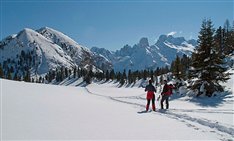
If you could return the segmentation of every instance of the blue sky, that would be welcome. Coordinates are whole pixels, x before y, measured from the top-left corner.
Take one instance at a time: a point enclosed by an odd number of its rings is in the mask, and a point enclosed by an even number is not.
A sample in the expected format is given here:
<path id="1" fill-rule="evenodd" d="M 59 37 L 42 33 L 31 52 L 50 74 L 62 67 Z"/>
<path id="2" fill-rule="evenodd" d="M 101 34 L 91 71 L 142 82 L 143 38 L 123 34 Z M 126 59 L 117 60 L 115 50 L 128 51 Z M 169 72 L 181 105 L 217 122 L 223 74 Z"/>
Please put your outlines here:
<path id="1" fill-rule="evenodd" d="M 93 1 L 55 0 L 47 0 L 40 1 L 36 0 L 1 0 L 1 40 L 7 36 L 18 32 L 24 28 L 38 29 L 47 26 L 59 30 L 72 38 L 80 44 L 90 48 L 94 46 L 105 48 L 113 51 L 121 48 L 126 44 L 132 45 L 137 44 L 141 37 L 148 37 L 150 44 L 154 44 L 160 35 L 172 32 L 176 32 L 175 36 L 183 36 L 187 39 L 194 38 L 196 39 L 203 19 L 208 17 L 212 20 L 215 27 L 222 26 L 226 19 L 233 21 L 233 16 L 234 0 L 191 0 L 187 1 L 183 0 L 154 0 L 156 1 L 150 0 L 129 0 L 125 1 L 121 0 L 109 1 L 105 0 Z"/>

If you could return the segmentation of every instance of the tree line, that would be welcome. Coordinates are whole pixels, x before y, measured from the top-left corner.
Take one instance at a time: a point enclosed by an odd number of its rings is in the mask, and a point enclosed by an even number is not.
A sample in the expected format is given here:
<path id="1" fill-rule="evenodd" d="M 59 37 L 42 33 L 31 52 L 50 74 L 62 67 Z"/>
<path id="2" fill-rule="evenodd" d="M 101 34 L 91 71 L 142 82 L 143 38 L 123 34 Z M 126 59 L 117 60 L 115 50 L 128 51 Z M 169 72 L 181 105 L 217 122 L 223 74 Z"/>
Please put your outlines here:
<path id="1" fill-rule="evenodd" d="M 167 67 L 157 68 L 155 71 L 151 70 L 147 69 L 149 70 L 134 71 L 128 70 L 128 72 L 127 73 L 125 69 L 123 72 L 115 72 L 112 68 L 112 70 L 101 71 L 97 71 L 95 72 L 90 69 L 88 70 L 83 68 L 77 67 L 72 68 L 74 69 L 70 69 L 63 67 L 62 67 L 59 69 L 54 70 L 50 70 L 45 77 L 45 81 L 46 79 L 47 83 L 51 83 L 54 80 L 56 80 L 56 82 L 60 82 L 64 80 L 64 79 L 68 79 L 77 78 L 75 79 L 83 78 L 84 81 L 88 84 L 90 84 L 94 79 L 98 81 L 113 81 L 115 80 L 120 83 L 120 85 L 128 84 L 132 84 L 136 83 L 137 80 L 143 79 L 145 80 L 150 77 L 151 79 L 156 81 L 158 79 L 154 79 L 157 77 L 163 74 L 165 74 L 169 72 L 170 71 L 168 67 L 166 66 Z"/>
<path id="2" fill-rule="evenodd" d="M 0 62 L 0 78 L 4 78 L 12 80 L 23 81 L 21 80 L 28 82 L 32 82 L 31 77 L 31 68 L 33 68 L 33 66 L 36 66 L 38 62 L 37 62 L 35 50 L 30 51 L 26 51 L 22 50 L 21 53 L 16 56 L 16 59 L 9 58 L 2 63 L 2 65 Z"/>

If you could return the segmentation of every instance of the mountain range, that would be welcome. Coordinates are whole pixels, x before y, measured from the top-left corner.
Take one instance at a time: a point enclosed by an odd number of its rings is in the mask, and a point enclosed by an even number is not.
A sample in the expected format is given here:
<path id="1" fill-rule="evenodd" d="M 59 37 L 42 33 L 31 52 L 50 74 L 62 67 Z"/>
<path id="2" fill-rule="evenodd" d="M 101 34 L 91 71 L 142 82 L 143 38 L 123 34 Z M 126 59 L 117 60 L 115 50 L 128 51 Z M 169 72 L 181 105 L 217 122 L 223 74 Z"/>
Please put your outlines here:
<path id="1" fill-rule="evenodd" d="M 156 43 L 152 45 L 149 45 L 148 39 L 144 37 L 140 39 L 139 43 L 132 46 L 126 45 L 122 48 L 120 50 L 112 51 L 103 48 L 93 47 L 90 49 L 81 45 L 63 33 L 48 27 L 44 27 L 37 30 L 26 28 L 16 34 L 11 35 L 0 41 L 0 63 L 3 66 L 11 67 L 15 70 L 23 66 L 29 69 L 31 73 L 35 73 L 41 75 L 46 74 L 50 70 L 62 67 L 70 68 L 79 66 L 80 68 L 93 69 L 93 71 L 103 71 L 113 69 L 116 71 L 130 70 L 156 69 L 158 67 L 169 66 L 171 62 L 175 59 L 176 55 L 182 55 L 184 54 L 190 56 L 194 49 L 197 43 L 196 40 L 186 40 L 182 37 L 174 37 L 171 35 L 161 35 Z M 8 65 L 12 63 L 16 65 Z"/>
<path id="2" fill-rule="evenodd" d="M 44 74 L 51 70 L 58 68 L 63 67 L 71 68 L 77 66 L 88 69 L 91 68 L 95 71 L 96 70 L 102 70 L 102 68 L 108 69 L 112 69 L 112 64 L 107 60 L 101 56 L 98 56 L 90 51 L 87 47 L 80 45 L 69 37 L 62 33 L 51 28 L 47 27 L 44 27 L 37 30 L 34 30 L 27 28 L 24 29 L 17 34 L 11 35 L 7 37 L 0 42 L 0 63 L 5 64 L 5 66 L 7 61 L 9 63 L 23 61 L 27 64 L 22 63 L 19 65 L 27 65 L 30 69 L 31 72 L 35 72 L 40 75 Z M 28 54 L 32 61 L 31 66 L 28 66 L 29 61 L 25 62 L 24 60 Z M 18 65 L 13 65 L 16 71 Z"/>
<path id="3" fill-rule="evenodd" d="M 174 37 L 171 35 L 161 35 L 155 44 L 151 45 L 149 45 L 148 38 L 144 37 L 140 39 L 139 43 L 136 44 L 132 46 L 126 45 L 122 48 L 121 49 L 114 52 L 103 48 L 93 47 L 92 46 L 91 51 L 98 55 L 100 55 L 104 57 L 111 62 L 112 62 L 114 70 L 118 71 L 129 70 L 136 70 L 151 69 L 155 69 L 158 67 L 170 66 L 171 62 L 175 59 L 177 55 L 180 56 L 184 55 L 191 56 L 192 53 L 197 44 L 197 41 L 193 39 L 187 41 L 184 37 Z"/>

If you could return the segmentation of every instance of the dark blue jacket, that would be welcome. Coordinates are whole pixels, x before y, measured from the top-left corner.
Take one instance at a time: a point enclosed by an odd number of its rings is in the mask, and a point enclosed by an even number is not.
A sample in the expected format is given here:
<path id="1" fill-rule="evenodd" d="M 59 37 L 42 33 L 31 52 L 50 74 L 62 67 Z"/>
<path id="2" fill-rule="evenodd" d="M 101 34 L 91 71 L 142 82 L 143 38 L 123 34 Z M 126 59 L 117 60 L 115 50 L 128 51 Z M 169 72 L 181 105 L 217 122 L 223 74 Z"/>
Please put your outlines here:
<path id="1" fill-rule="evenodd" d="M 151 84 L 150 84 L 146 86 L 145 91 L 151 91 L 156 92 L 156 91 L 155 87 Z"/>

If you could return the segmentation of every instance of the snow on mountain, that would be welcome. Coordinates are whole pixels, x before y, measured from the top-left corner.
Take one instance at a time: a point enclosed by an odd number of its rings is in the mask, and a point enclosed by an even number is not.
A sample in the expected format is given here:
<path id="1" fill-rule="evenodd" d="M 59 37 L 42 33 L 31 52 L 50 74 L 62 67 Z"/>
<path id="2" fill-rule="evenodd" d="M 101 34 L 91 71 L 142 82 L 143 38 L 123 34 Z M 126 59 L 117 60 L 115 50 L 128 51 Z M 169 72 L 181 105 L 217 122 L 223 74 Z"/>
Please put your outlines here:
<path id="1" fill-rule="evenodd" d="M 104 48 L 92 47 L 91 50 L 92 52 L 97 53 L 100 55 L 104 56 L 107 60 L 113 60 L 114 59 L 113 56 L 114 58 L 114 53 Z"/>
<path id="2" fill-rule="evenodd" d="M 117 52 L 108 53 L 109 51 L 105 49 L 99 49 L 96 47 L 90 50 L 92 50 L 92 51 L 102 55 L 113 63 L 113 66 L 116 71 L 120 71 L 132 69 L 131 70 L 155 69 L 158 67 L 166 66 L 167 65 L 169 66 L 171 63 L 176 57 L 176 55 L 182 56 L 184 54 L 190 56 L 191 56 L 192 53 L 196 45 L 196 40 L 193 39 L 186 41 L 184 37 L 174 37 L 171 35 L 161 35 L 158 40 L 154 45 L 149 45 L 148 39 L 145 37 L 141 38 L 139 42 L 132 47 L 128 45 L 126 45 L 122 48 L 121 49 L 116 51 Z"/>
<path id="3" fill-rule="evenodd" d="M 94 55 L 94 59 L 93 60 L 96 65 L 100 67 L 99 68 L 105 71 L 108 70 L 112 69 L 113 67 L 111 60 L 114 58 L 112 58 L 113 56 L 111 51 L 110 53 L 110 51 L 103 48 L 100 48 L 100 49 L 96 47 L 92 47 L 94 48 L 91 48 L 91 52 L 92 51 Z"/>
<path id="4" fill-rule="evenodd" d="M 171 35 L 161 35 L 158 40 L 154 45 L 150 45 L 146 37 L 141 38 L 138 43 L 132 46 L 126 45 L 119 50 L 112 52 L 106 49 L 94 47 L 90 50 L 86 47 L 80 45 L 72 39 L 63 33 L 48 27 L 44 27 L 35 31 L 31 29 L 25 29 L 18 33 L 19 34 L 9 36 L 0 42 L 0 51 L 2 52 L 0 55 L 0 62 L 2 65 L 5 61 L 5 67 L 6 65 L 6 61 L 15 62 L 14 70 L 17 70 L 17 62 L 23 60 L 26 65 L 28 61 L 32 62 L 30 66 L 26 66 L 31 70 L 29 71 L 39 74 L 43 74 L 47 73 L 51 69 L 55 69 L 59 67 L 66 67 L 70 68 L 77 66 L 87 69 L 91 67 L 95 70 L 109 70 L 113 68 L 115 71 L 132 70 L 155 69 L 158 67 L 169 65 L 175 59 L 176 55 L 183 56 L 181 55 L 185 54 L 190 56 L 196 44 L 196 40 L 191 40 L 187 41 L 182 37 L 174 37 Z M 26 56 L 31 56 L 28 60 L 22 59 L 21 55 Z M 20 62 L 21 66 L 24 63 Z"/>
<path id="5" fill-rule="evenodd" d="M 184 37 L 173 37 L 172 35 L 166 36 L 168 35 L 161 35 L 158 40 L 155 44 L 156 46 L 160 48 L 160 53 L 163 54 L 166 59 L 167 57 L 168 62 L 172 62 L 175 59 L 176 55 L 182 56 L 184 54 L 190 56 L 191 56 L 192 53 L 195 47 L 194 40 L 186 41 Z"/>
<path id="6" fill-rule="evenodd" d="M 193 39 L 188 40 L 187 42 L 195 47 L 197 46 L 197 40 Z"/>
<path id="7" fill-rule="evenodd" d="M 64 51 L 71 56 L 74 61 L 78 64 L 81 63 L 83 57 L 88 57 L 90 56 L 85 56 L 85 54 L 91 54 L 91 51 L 87 48 L 80 45 L 73 40 L 71 38 L 64 34 L 60 32 L 48 27 L 45 27 L 38 30 L 36 31 L 38 32 L 45 37 L 50 40 L 54 43 L 58 45 L 63 48 Z"/>
<path id="8" fill-rule="evenodd" d="M 138 44 L 134 45 L 131 49 L 131 54 L 128 55 L 122 58 L 128 58 L 124 60 L 120 59 L 120 60 L 113 63 L 115 70 L 117 70 L 122 71 L 123 69 L 130 70 L 128 69 L 134 70 L 151 69 L 155 69 L 158 65 L 159 67 L 159 62 L 161 58 L 157 55 L 158 51 L 154 46 L 149 46 L 149 44 L 147 38 L 142 38 L 139 42 Z M 122 54 L 124 54 L 123 52 Z"/>
<path id="9" fill-rule="evenodd" d="M 133 53 L 133 50 L 131 46 L 127 45 L 124 46 L 124 47 L 119 50 L 117 50 L 114 54 L 117 56 L 122 56 L 120 57 L 129 56 Z"/>
<path id="10" fill-rule="evenodd" d="M 76 64 L 80 64 L 81 66 L 93 65 L 93 67 L 97 67 L 99 69 L 106 70 L 110 70 L 112 67 L 111 63 L 101 55 L 95 54 L 86 47 L 80 45 L 72 39 L 66 35 L 60 32 L 48 27 L 45 27 L 38 30 L 37 31 L 41 34 L 48 39 L 52 40 L 54 43 L 62 47 L 65 52 L 74 60 Z"/>
<path id="11" fill-rule="evenodd" d="M 0 64 L 10 59 L 13 62 L 18 62 L 22 56 L 22 51 L 24 51 L 23 55 L 24 54 L 29 55 L 29 57 L 33 58 L 33 62 L 31 66 L 26 67 L 30 67 L 31 73 L 36 71 L 39 75 L 47 73 L 51 69 L 55 69 L 63 66 L 64 67 L 71 68 L 75 66 L 78 66 L 82 68 L 89 68 L 90 65 L 94 70 L 98 70 L 102 68 L 102 67 L 106 69 L 111 69 L 110 63 L 103 56 L 99 56 L 92 53 L 89 49 L 85 47 L 80 45 L 66 35 L 49 27 L 45 27 L 35 31 L 27 28 L 23 30 L 16 35 L 12 35 L 4 39 L 0 43 L 0 52 L 1 50 L 0 59 Z"/>
<path id="12" fill-rule="evenodd" d="M 35 57 L 34 60 L 34 65 L 33 69 L 38 71 L 38 74 L 42 74 L 48 72 L 50 68 L 51 69 L 54 69 L 60 66 L 69 67 L 75 66 L 75 63 L 67 53 L 63 51 L 63 49 L 59 46 L 55 44 L 50 40 L 47 39 L 43 36 L 37 32 L 31 29 L 27 28 L 25 28 L 25 29 L 21 31 L 16 35 L 7 37 L 7 38 L 0 43 L 1 45 L 0 52 L 1 50 L 0 59 L 0 63 L 3 63 L 3 61 L 10 59 L 17 62 L 20 60 L 20 55 L 29 53 Z"/>

